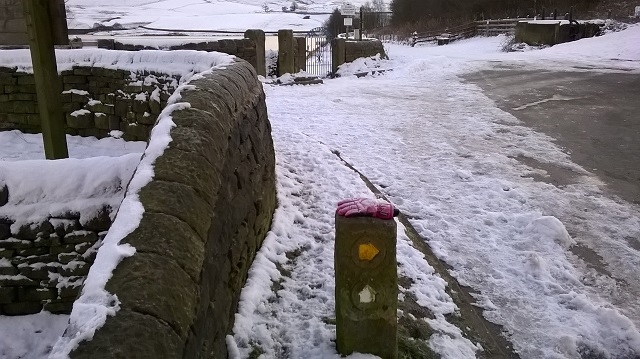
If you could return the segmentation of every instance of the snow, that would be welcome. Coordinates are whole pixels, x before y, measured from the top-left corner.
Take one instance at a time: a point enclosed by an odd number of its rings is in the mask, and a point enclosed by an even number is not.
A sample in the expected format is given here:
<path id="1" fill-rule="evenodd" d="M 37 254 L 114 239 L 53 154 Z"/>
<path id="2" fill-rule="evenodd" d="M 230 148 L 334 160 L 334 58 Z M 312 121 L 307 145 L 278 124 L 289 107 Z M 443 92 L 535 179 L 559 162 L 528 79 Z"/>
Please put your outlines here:
<path id="1" fill-rule="evenodd" d="M 75 66 L 100 67 L 110 69 L 117 69 L 140 73 L 145 72 L 159 72 L 174 77 L 180 77 L 183 83 L 195 74 L 205 72 L 221 63 L 230 60 L 232 56 L 220 53 L 189 50 L 163 51 L 152 50 L 134 51 L 118 51 L 102 49 L 57 49 L 56 53 L 57 67 L 59 72 L 70 69 Z M 17 68 L 17 71 L 32 72 L 31 58 L 28 50 L 18 49 L 20 50 L 6 50 L 0 51 L 0 66 Z M 87 94 L 84 90 L 71 90 L 70 93 Z"/>
<path id="2" fill-rule="evenodd" d="M 590 170 L 579 166 L 549 137 L 530 128 L 500 109 L 475 86 L 459 79 L 465 73 L 504 66 L 573 71 L 640 73 L 640 26 L 632 26 L 625 31 L 525 53 L 500 53 L 502 37 L 469 39 L 442 46 L 407 47 L 386 45 L 391 60 L 382 64 L 393 71 L 360 79 L 348 76 L 326 81 L 322 86 L 293 87 L 264 85 L 276 149 L 278 202 L 273 225 L 250 270 L 248 281 L 242 292 L 232 336 L 226 339 L 233 358 L 247 358 L 255 347 L 264 352 L 263 357 L 336 358 L 334 325 L 323 318 L 333 318 L 333 212 L 339 199 L 372 195 L 355 173 L 345 167 L 333 153 L 337 153 L 366 176 L 409 218 L 411 223 L 440 259 L 447 263 L 461 285 L 472 287 L 476 301 L 489 321 L 501 325 L 521 358 L 576 358 L 587 352 L 609 358 L 635 357 L 640 354 L 640 307 L 637 301 L 640 281 L 636 275 L 640 256 L 623 238 L 640 236 L 640 209 L 635 205 L 605 194 L 604 185 Z M 445 283 L 411 246 L 399 228 L 398 245 L 399 272 L 415 280 L 410 290 L 424 307 L 436 314 L 428 323 L 436 331 L 427 344 L 444 358 L 472 358 L 482 349 L 445 318 L 457 309 L 445 290 Z M 538 171 L 513 159 L 521 155 L 577 172 L 576 183 L 560 188 L 526 177 Z M 612 275 L 597 272 L 567 249 L 575 245 L 586 246 L 602 257 Z M 357 71 L 380 68 L 381 62 L 377 61 L 353 66 Z"/>
<path id="3" fill-rule="evenodd" d="M 42 312 L 37 314 L 15 317 L 0 316 L 0 354 L 0 358 L 7 359 L 15 359 L 19 358 L 28 359 L 45 358 L 50 350 L 52 345 L 65 329 L 67 324 L 68 315 L 56 315 L 46 312 Z"/>
<path id="4" fill-rule="evenodd" d="M 0 183 L 6 183 L 10 190 L 9 204 L 0 207 L 0 216 L 29 218 L 35 221 L 60 211 L 78 211 L 86 215 L 93 204 L 110 203 L 117 206 L 118 198 L 112 198 L 101 190 L 114 194 L 115 189 L 108 184 L 112 181 L 128 181 L 147 143 L 141 142 L 127 142 L 111 138 L 97 139 L 93 137 L 66 136 L 71 159 L 52 161 L 44 161 L 42 134 L 25 134 L 18 131 L 0 131 Z M 23 358 L 43 358 L 47 356 L 53 345 L 66 329 L 69 315 L 55 315 L 45 312 L 38 314 L 18 317 L 0 316 L 0 358 L 6 359 Z M 1 276 L 1 279 L 28 280 L 25 276 Z M 51 220 L 54 225 L 65 225 L 65 220 Z M 1 260 L 0 265 L 11 264 L 6 260 Z M 81 280 L 69 285 L 81 285 Z"/>

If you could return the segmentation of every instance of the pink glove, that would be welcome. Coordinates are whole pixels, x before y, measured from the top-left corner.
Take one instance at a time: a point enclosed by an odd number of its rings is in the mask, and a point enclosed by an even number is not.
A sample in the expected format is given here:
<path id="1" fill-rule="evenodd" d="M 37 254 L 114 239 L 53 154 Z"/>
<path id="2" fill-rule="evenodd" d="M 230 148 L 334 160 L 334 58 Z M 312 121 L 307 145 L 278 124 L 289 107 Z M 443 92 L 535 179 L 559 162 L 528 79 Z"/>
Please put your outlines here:
<path id="1" fill-rule="evenodd" d="M 393 205 L 387 202 L 364 198 L 355 198 L 353 199 L 349 199 L 338 202 L 338 206 L 337 213 L 342 216 L 349 217 L 365 216 L 383 219 L 390 219 L 394 217 L 395 213 Z"/>

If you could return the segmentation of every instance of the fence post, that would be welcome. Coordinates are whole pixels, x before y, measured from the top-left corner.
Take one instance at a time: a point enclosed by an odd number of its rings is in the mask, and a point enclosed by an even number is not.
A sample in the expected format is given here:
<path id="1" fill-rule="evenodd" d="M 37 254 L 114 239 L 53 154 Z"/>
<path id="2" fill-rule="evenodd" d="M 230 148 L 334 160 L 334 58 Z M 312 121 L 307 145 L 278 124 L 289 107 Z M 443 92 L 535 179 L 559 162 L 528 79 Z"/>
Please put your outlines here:
<path id="1" fill-rule="evenodd" d="M 360 38 L 357 40 L 362 40 L 362 33 L 364 32 L 365 28 L 364 16 L 363 11 L 363 6 L 361 6 L 359 10 L 360 19 L 359 23 L 360 27 Z"/>
<path id="2" fill-rule="evenodd" d="M 336 295 L 336 341 L 338 353 L 346 355 L 356 352 L 376 355 L 386 359 L 398 359 L 397 341 L 397 277 L 396 244 L 397 226 L 395 220 L 385 220 L 368 217 L 344 217 L 336 214 L 335 257 Z"/>
<path id="3" fill-rule="evenodd" d="M 278 76 L 281 76 L 287 73 L 291 74 L 295 73 L 294 64 L 294 39 L 292 30 L 278 30 L 278 39 L 279 49 L 277 67 L 278 65 Z"/>
<path id="4" fill-rule="evenodd" d="M 43 0 L 29 0 L 23 2 L 27 26 L 28 38 L 33 69 L 39 113 L 46 159 L 60 159 L 68 157 L 68 150 L 65 132 L 65 120 L 61 103 L 62 82 L 58 74 L 54 45 L 55 41 L 50 8 L 55 3 Z"/>

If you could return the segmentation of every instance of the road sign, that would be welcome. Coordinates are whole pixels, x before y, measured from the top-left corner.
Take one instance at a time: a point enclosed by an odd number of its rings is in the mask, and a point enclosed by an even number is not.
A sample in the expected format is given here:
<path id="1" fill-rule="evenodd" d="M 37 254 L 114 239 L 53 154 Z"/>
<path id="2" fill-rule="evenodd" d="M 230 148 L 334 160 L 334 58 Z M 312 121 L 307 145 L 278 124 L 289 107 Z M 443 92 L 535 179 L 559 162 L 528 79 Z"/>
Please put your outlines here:
<path id="1" fill-rule="evenodd" d="M 341 15 L 346 16 L 355 16 L 356 12 L 356 6 L 350 3 L 344 3 L 341 7 Z"/>
<path id="2" fill-rule="evenodd" d="M 636 6 L 635 9 L 635 17 L 640 17 L 640 6 Z"/>
<path id="3" fill-rule="evenodd" d="M 351 17 L 345 17 L 344 20 L 344 25 L 347 26 L 352 26 L 353 22 L 353 18 Z"/>

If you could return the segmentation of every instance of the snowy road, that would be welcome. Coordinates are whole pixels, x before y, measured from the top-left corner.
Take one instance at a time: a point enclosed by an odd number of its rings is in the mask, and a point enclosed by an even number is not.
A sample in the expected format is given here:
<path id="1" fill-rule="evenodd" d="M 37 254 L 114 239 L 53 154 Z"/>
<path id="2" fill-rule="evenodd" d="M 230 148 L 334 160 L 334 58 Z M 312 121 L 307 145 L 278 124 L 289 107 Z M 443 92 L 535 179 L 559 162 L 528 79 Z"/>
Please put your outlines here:
<path id="1" fill-rule="evenodd" d="M 362 195 L 362 189 L 350 184 L 333 183 L 345 177 L 330 158 L 334 150 L 366 176 L 398 206 L 441 260 L 447 263 L 460 284 L 472 287 L 487 319 L 503 327 L 521 358 L 577 358 L 588 354 L 604 358 L 634 358 L 640 355 L 640 303 L 636 300 L 640 290 L 637 269 L 640 265 L 640 252 L 630 246 L 628 238 L 640 238 L 640 207 L 608 194 L 604 184 L 590 170 L 572 162 L 570 156 L 548 136 L 530 128 L 509 113 L 503 111 L 476 86 L 462 81 L 463 74 L 500 65 L 536 67 L 540 57 L 549 56 L 544 65 L 562 69 L 573 66 L 571 56 L 554 49 L 514 55 L 498 53 L 500 38 L 470 40 L 439 48 L 389 47 L 392 71 L 382 76 L 359 79 L 348 77 L 327 81 L 323 86 L 265 87 L 281 177 L 294 173 L 299 183 L 308 183 L 308 192 L 323 195 L 323 203 L 337 202 L 341 196 Z M 297 350 L 309 344 L 290 335 L 297 320 L 287 308 L 292 301 L 270 300 L 267 307 L 240 305 L 240 322 L 252 315 L 265 326 L 252 332 L 246 327 L 235 327 L 236 340 L 256 343 L 269 354 L 274 347 L 289 347 L 287 358 L 324 357 L 316 352 Z M 637 65 L 596 58 L 600 42 L 594 39 L 581 45 L 584 55 L 578 62 L 581 68 L 590 63 L 590 71 L 599 71 L 598 65 L 606 62 L 607 70 Z M 534 163 L 550 164 L 576 173 L 571 183 L 559 187 L 537 180 L 549 174 Z M 431 341 L 430 347 L 447 359 L 475 356 L 463 342 L 442 347 Z M 323 218 L 323 243 L 331 244 L 327 226 L 331 214 L 310 212 L 291 222 L 293 228 L 310 217 Z M 575 253 L 582 252 L 601 258 L 603 270 L 596 270 Z M 280 327 L 278 336 L 267 340 L 264 331 L 280 319 L 292 325 Z M 633 45 L 640 35 L 637 27 L 617 39 Z M 318 252 L 313 257 L 315 262 L 330 261 L 331 257 Z M 332 328 L 321 324 L 315 330 L 326 337 Z M 301 307 L 312 304 L 299 295 L 297 302 Z M 285 281 L 285 290 L 294 291 L 296 284 Z M 274 248 L 269 239 L 264 243 L 269 252 Z M 332 306 L 325 304 L 324 310 L 329 316 Z M 289 198 L 280 190 L 280 201 Z M 333 270 L 331 265 L 324 265 L 325 272 Z M 294 265 L 292 279 L 299 273 Z M 639 56 L 636 49 L 627 56 Z M 425 283 L 425 293 L 432 289 Z"/>

